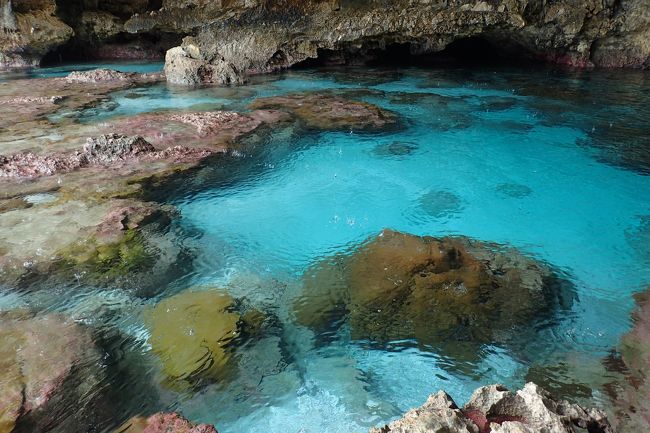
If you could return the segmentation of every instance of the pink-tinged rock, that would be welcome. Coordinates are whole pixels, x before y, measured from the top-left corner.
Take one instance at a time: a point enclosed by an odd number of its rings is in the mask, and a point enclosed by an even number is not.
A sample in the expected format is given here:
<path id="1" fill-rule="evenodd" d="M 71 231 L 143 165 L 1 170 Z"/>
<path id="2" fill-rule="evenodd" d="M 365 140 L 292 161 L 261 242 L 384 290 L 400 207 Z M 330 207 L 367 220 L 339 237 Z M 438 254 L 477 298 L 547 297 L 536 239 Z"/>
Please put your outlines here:
<path id="1" fill-rule="evenodd" d="M 157 216 L 162 216 L 165 209 L 157 204 L 126 199 L 124 200 L 116 200 L 97 227 L 96 236 L 103 241 L 117 240 L 124 231 L 138 228 Z"/>
<path id="2" fill-rule="evenodd" d="M 117 134 L 109 134 L 88 139 L 81 152 L 65 153 L 46 155 L 39 155 L 32 153 L 20 153 L 7 156 L 0 155 L 0 178 L 35 178 L 70 172 L 77 169 L 91 166 L 116 168 L 129 163 L 137 163 L 143 161 L 166 161 L 170 163 L 179 163 L 196 162 L 213 154 L 215 150 L 177 146 L 158 150 L 150 143 L 140 136 L 129 137 Z"/>
<path id="3" fill-rule="evenodd" d="M 58 173 L 71 171 L 78 168 L 84 164 L 78 154 L 60 155 L 39 155 L 29 152 L 6 156 L 0 155 L 0 177 L 11 178 L 34 178 L 44 176 L 50 176 Z"/>
<path id="4" fill-rule="evenodd" d="M 442 391 L 430 397 L 423 406 L 409 411 L 400 419 L 380 428 L 371 429 L 370 433 L 543 433 L 575 433 L 579 431 L 587 431 L 591 433 L 614 433 L 604 413 L 596 409 L 584 409 L 578 405 L 553 399 L 548 393 L 532 383 L 528 383 L 523 389 L 513 393 L 501 385 L 491 385 L 477 389 L 461 411 L 451 397 Z"/>
<path id="5" fill-rule="evenodd" d="M 0 433 L 10 432 L 22 418 L 32 416 L 34 412 L 47 413 L 47 405 L 55 395 L 62 398 L 66 396 L 65 384 L 76 372 L 93 365 L 100 360 L 89 333 L 79 326 L 57 315 L 32 316 L 27 312 L 0 313 L 0 366 L 5 367 L 0 369 L 0 382 L 3 392 L 0 393 Z"/>
<path id="6" fill-rule="evenodd" d="M 179 143 L 191 148 L 208 148 L 216 152 L 225 152 L 234 141 L 252 132 L 262 126 L 281 122 L 287 120 L 286 114 L 276 111 L 268 111 L 262 110 L 244 114 L 224 111 L 192 112 L 179 114 L 175 113 L 150 113 L 118 119 L 106 125 L 106 129 L 119 133 L 140 135 L 159 149 L 174 147 Z"/>
<path id="7" fill-rule="evenodd" d="M 616 386 L 615 408 L 618 416 L 618 423 L 617 430 L 621 433 L 631 433 L 645 431 L 650 431 L 650 366 L 650 288 L 636 297 L 638 307 L 632 316 L 634 324 L 632 330 L 621 339 L 620 350 L 624 364 L 627 369 L 625 381 Z"/>
<path id="8" fill-rule="evenodd" d="M 139 417 L 135 417 L 130 420 L 121 427 L 116 430 L 115 433 L 217 433 L 217 431 L 213 426 L 206 424 L 196 424 L 192 423 L 177 413 L 158 413 L 147 418 Z"/>
<path id="9" fill-rule="evenodd" d="M 153 145 L 140 136 L 134 136 L 130 137 L 116 134 L 109 134 L 88 138 L 82 153 L 85 162 L 89 164 L 99 164 L 108 165 L 116 162 L 138 157 L 155 151 Z"/>
<path id="10" fill-rule="evenodd" d="M 96 70 L 84 71 L 75 71 L 70 73 L 65 79 L 68 83 L 90 83 L 113 82 L 136 82 L 157 81 L 162 78 L 162 74 L 149 74 L 129 73 L 117 71 L 109 69 L 94 69 Z"/>

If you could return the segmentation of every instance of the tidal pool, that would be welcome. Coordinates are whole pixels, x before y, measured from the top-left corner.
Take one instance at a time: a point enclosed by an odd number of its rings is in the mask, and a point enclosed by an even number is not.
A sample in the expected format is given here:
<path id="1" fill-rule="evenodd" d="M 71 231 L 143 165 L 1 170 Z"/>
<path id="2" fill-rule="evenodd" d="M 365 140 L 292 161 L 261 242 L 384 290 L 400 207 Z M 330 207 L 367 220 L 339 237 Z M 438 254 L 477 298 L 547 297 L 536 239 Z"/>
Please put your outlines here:
<path id="1" fill-rule="evenodd" d="M 106 382 L 127 390 L 112 430 L 128 416 L 159 410 L 176 410 L 194 421 L 213 423 L 220 432 L 363 432 L 421 404 L 428 395 L 442 388 L 462 403 L 478 385 L 500 382 L 515 388 L 532 379 L 566 397 L 586 398 L 608 407 L 606 360 L 629 327 L 634 295 L 650 283 L 650 246 L 647 242 L 650 207 L 650 98 L 650 74 L 639 72 L 567 72 L 547 70 L 431 70 L 414 68 L 397 70 L 299 70 L 254 80 L 244 87 L 183 89 L 162 84 L 115 92 L 105 104 L 66 115 L 83 123 L 103 122 L 114 117 L 164 110 L 243 110 L 257 98 L 304 92 L 340 95 L 379 106 L 398 115 L 398 125 L 378 131 L 318 131 L 299 127 L 270 131 L 256 146 L 256 152 L 217 159 L 190 175 L 150 192 L 151 197 L 175 206 L 179 212 L 169 229 L 178 243 L 165 248 L 185 248 L 187 261 L 151 292 L 85 285 L 83 276 L 60 287 L 44 289 L 36 281 L 2 289 L 0 309 L 22 306 L 66 313 L 95 328 L 115 369 Z M 512 247 L 552 269 L 572 287 L 561 308 L 504 345 L 501 341 L 451 349 L 455 341 L 428 348 L 411 339 L 377 343 L 353 339 L 346 318 L 320 334 L 297 323 L 293 306 L 303 291 L 303 276 L 312 265 L 330 257 L 348 254 L 386 228 L 421 236 L 463 236 Z M 226 311 L 254 312 L 267 318 L 254 338 L 234 346 L 232 357 L 239 366 L 226 379 L 199 381 L 186 386 L 166 386 L 147 325 L 147 310 L 191 287 L 218 288 Z M 225 328 L 238 337 L 248 332 L 229 321 Z M 60 72 L 44 70 L 32 74 L 46 77 Z"/>

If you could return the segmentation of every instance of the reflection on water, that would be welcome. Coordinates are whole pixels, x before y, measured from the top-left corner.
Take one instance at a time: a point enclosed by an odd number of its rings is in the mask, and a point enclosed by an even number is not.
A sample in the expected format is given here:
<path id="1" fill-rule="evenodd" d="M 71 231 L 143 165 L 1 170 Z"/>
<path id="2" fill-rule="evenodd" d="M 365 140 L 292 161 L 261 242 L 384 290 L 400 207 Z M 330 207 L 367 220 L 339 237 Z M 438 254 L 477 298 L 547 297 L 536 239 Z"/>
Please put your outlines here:
<path id="1" fill-rule="evenodd" d="M 640 96 L 649 89 L 647 73 L 574 75 L 549 71 L 339 70 L 336 74 L 303 71 L 257 78 L 244 87 L 181 89 L 158 84 L 115 92 L 105 103 L 66 114 L 67 127 L 90 125 L 120 116 L 167 110 L 244 110 L 257 98 L 300 92 L 325 92 L 359 99 L 397 113 L 400 126 L 378 131 L 308 130 L 289 124 L 250 139 L 239 155 L 213 158 L 194 171 L 145 185 L 144 197 L 176 206 L 169 221 L 144 234 L 148 242 L 111 251 L 111 264 L 139 253 L 160 257 L 143 273 L 120 279 L 104 273 L 98 281 L 74 272 L 35 277 L 29 275 L 0 288 L 2 337 L 20 340 L 28 327 L 45 340 L 42 322 L 52 321 L 85 346 L 71 349 L 63 367 L 83 371 L 84 395 L 71 396 L 97 408 L 92 414 L 75 410 L 79 402 L 68 400 L 52 404 L 68 432 L 92 424 L 108 432 L 133 415 L 176 409 L 194 421 L 214 423 L 221 432 L 284 432 L 289 425 L 297 431 L 361 432 L 423 402 L 427 395 L 443 387 L 460 402 L 477 386 L 495 381 L 515 386 L 532 379 L 567 397 L 591 398 L 607 406 L 606 388 L 615 377 L 603 364 L 628 328 L 633 294 L 650 281 L 648 244 L 650 191 L 645 144 L 650 104 Z M 0 219 L 37 206 L 61 219 L 49 205 L 59 199 L 55 193 L 37 192 L 2 204 Z M 415 235 L 398 238 L 390 248 L 374 248 L 372 242 L 386 228 Z M 27 244 L 34 228 L 23 223 L 0 224 L 0 240 L 8 238 L 13 226 L 22 227 Z M 27 75 L 56 76 L 65 70 L 44 70 Z M 419 236 L 451 237 L 444 242 L 420 240 Z M 0 372 L 0 382 L 9 383 L 13 376 Z M 139 70 L 152 70 L 160 65 L 138 65 Z"/>

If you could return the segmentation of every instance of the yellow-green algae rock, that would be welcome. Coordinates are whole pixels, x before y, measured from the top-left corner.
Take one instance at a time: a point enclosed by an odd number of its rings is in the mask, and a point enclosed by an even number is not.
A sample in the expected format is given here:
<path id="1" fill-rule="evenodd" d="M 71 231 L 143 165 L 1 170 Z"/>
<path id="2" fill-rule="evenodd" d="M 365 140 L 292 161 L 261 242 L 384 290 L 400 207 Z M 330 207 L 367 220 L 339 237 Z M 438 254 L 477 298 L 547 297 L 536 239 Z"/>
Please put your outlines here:
<path id="1" fill-rule="evenodd" d="M 235 301 L 229 296 L 221 291 L 187 291 L 163 300 L 154 307 L 145 312 L 145 322 L 150 331 L 150 343 L 153 351 L 161 360 L 164 373 L 173 381 L 183 381 L 190 384 L 199 379 L 209 379 L 218 380 L 223 379 L 227 371 L 227 365 L 232 353 L 228 344 L 240 334 L 239 324 L 241 316 L 232 310 Z"/>

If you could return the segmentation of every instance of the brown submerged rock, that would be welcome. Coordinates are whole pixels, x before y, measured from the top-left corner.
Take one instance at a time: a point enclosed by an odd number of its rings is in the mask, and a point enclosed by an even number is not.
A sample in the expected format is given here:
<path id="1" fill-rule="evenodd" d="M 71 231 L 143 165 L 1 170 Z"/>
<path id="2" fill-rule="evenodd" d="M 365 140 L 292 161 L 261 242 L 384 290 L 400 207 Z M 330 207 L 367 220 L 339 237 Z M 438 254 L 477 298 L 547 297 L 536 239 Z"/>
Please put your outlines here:
<path id="1" fill-rule="evenodd" d="M 157 413 L 147 418 L 141 417 L 135 417 L 128 421 L 113 433 L 217 433 L 217 431 L 213 426 L 205 424 L 196 424 L 192 423 L 177 413 Z"/>
<path id="2" fill-rule="evenodd" d="M 347 99 L 341 97 L 324 95 L 315 93 L 311 94 L 304 94 L 272 97 L 256 99 L 250 106 L 253 110 L 265 109 L 286 111 L 294 115 L 309 128 L 325 130 L 352 130 L 377 129 L 395 124 L 397 120 L 394 114 L 371 104 Z"/>
<path id="3" fill-rule="evenodd" d="M 58 315 L 33 316 L 26 312 L 0 313 L 0 389 L 0 432 L 25 431 L 24 425 L 35 427 L 54 426 L 65 420 L 56 419 L 57 409 L 63 401 L 73 402 L 89 390 L 89 386 L 96 385 L 99 378 L 94 370 L 100 358 L 90 335 L 85 329 Z"/>
<path id="4" fill-rule="evenodd" d="M 549 282 L 555 278 L 549 269 L 513 250 L 500 250 L 495 246 L 463 238 L 443 238 L 421 237 L 385 230 L 379 236 L 364 244 L 350 255 L 326 260 L 311 267 L 304 276 L 304 295 L 293 304 L 298 323 L 322 332 L 348 314 L 352 338 L 384 342 L 403 339 L 415 339 L 422 344 L 434 344 L 452 341 L 483 343 L 505 341 L 520 328 L 529 326 L 534 319 L 551 310 L 557 294 Z"/>

